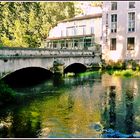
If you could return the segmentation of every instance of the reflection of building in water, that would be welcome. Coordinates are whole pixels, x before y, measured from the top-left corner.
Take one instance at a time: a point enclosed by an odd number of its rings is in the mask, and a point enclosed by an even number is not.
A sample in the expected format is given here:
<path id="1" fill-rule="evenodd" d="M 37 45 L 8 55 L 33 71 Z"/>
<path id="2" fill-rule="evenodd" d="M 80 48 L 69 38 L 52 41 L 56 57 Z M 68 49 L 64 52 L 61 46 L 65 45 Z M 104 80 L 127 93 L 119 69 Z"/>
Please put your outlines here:
<path id="1" fill-rule="evenodd" d="M 127 134 L 131 134 L 135 132 L 134 127 L 134 110 L 133 106 L 134 94 L 133 96 L 134 92 L 134 89 L 128 87 L 126 90 L 126 96 L 125 100 L 126 104 L 126 115 L 125 119 L 126 131 Z"/>
<path id="2" fill-rule="evenodd" d="M 124 86 L 126 87 L 126 90 L 128 86 L 130 90 L 133 90 L 133 92 L 132 92 L 135 97 L 138 96 L 138 92 L 139 88 L 138 84 L 139 84 L 136 78 L 130 78 L 132 79 L 128 79 L 124 80 L 126 81 Z"/>
<path id="3" fill-rule="evenodd" d="M 133 93 L 135 98 L 137 98 L 138 95 L 139 97 L 140 88 L 139 89 L 140 85 L 138 81 L 139 79 L 140 81 L 140 79 L 132 78 L 130 79 L 126 78 L 122 79 L 122 77 L 109 75 L 110 74 L 105 74 L 103 75 L 102 76 L 102 85 L 107 91 L 107 87 L 112 86 L 116 86 L 116 93 L 117 97 L 116 95 L 116 100 L 119 101 L 123 100 L 123 96 L 122 91 L 128 88 L 126 87 L 130 87 L 129 88 L 133 89 Z"/>
<path id="4" fill-rule="evenodd" d="M 138 115 L 139 113 L 133 111 L 136 110 L 140 110 L 133 105 L 135 99 L 135 104 L 138 97 L 139 99 L 139 94 L 140 86 L 139 81 L 140 79 L 136 78 L 122 78 L 110 76 L 105 74 L 102 79 L 102 86 L 104 87 L 105 91 L 105 92 L 102 97 L 102 123 L 105 127 L 105 129 L 108 128 L 110 128 L 118 130 L 121 132 L 128 134 L 133 134 L 137 128 L 135 128 L 136 122 L 135 124 L 136 120 L 135 121 L 136 113 L 138 117 Z"/>
<path id="5" fill-rule="evenodd" d="M 109 112 L 110 124 L 110 128 L 115 129 L 116 121 L 116 90 L 115 92 L 116 88 L 115 86 L 111 86 L 110 88 L 109 86 Z"/>
<path id="6" fill-rule="evenodd" d="M 103 100 L 104 105 L 102 111 L 102 122 L 105 128 L 110 128 L 115 129 L 116 121 L 116 86 L 110 86 L 108 87 Z"/>
<path id="7" fill-rule="evenodd" d="M 120 101 L 122 98 L 122 93 L 121 95 L 122 87 L 122 81 L 121 77 L 109 75 L 110 74 L 105 74 L 103 75 L 102 76 L 102 85 L 107 91 L 108 89 L 108 87 L 112 86 L 116 86 L 116 96 L 117 94 L 116 99 L 116 100 Z"/>
<path id="8" fill-rule="evenodd" d="M 108 110 L 108 95 L 107 90 L 104 94 L 103 98 L 102 99 L 102 100 L 101 111 L 102 109 L 101 114 L 102 118 L 101 121 L 102 125 L 106 128 L 110 127 L 109 126 L 109 121 L 108 117 L 109 119 Z"/>

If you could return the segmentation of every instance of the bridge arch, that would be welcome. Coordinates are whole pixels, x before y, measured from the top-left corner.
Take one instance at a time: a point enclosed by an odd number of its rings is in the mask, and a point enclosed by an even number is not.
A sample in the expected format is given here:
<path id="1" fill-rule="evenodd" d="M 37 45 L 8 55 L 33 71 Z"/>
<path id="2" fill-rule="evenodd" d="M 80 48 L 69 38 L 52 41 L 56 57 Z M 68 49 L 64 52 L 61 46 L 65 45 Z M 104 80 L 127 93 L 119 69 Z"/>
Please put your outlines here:
<path id="1" fill-rule="evenodd" d="M 49 79 L 52 77 L 53 73 L 51 71 L 41 67 L 23 67 L 25 68 L 18 69 L 14 71 L 3 76 L 2 80 L 6 83 L 10 85 L 11 86 L 16 87 L 17 85 L 17 87 L 29 85 L 29 86 L 32 85 L 39 83 L 39 82 L 44 80 Z"/>
<path id="2" fill-rule="evenodd" d="M 75 73 L 85 72 L 87 68 L 84 64 L 80 63 L 73 63 L 64 68 L 64 73 L 72 72 Z"/>

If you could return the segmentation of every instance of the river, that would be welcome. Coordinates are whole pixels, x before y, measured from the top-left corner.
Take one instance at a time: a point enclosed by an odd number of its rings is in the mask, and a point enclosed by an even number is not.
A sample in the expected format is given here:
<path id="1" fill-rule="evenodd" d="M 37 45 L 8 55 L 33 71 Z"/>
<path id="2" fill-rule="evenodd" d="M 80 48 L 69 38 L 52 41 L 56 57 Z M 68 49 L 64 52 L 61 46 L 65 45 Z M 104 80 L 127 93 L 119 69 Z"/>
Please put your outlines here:
<path id="1" fill-rule="evenodd" d="M 140 77 L 132 77 L 128 78 L 110 75 L 106 73 L 102 74 L 98 73 L 84 73 L 79 76 L 65 77 L 59 80 L 55 80 L 51 79 L 44 82 L 33 87 L 21 89 L 16 89 L 16 93 L 28 96 L 31 100 L 23 100 L 22 104 L 8 106 L 4 108 L 0 109 L 0 137 L 2 138 L 6 137 L 11 138 L 95 138 L 118 137 L 125 137 L 140 136 Z"/>

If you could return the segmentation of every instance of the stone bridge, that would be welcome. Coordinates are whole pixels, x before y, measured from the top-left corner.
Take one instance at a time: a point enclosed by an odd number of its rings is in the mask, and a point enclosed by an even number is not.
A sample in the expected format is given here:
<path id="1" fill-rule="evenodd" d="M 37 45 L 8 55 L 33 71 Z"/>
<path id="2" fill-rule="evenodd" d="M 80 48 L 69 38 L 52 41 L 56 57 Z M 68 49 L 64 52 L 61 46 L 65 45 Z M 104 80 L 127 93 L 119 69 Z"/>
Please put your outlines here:
<path id="1" fill-rule="evenodd" d="M 58 72 L 63 73 L 66 69 L 74 64 L 81 65 L 85 66 L 86 68 L 94 65 L 98 66 L 101 62 L 101 50 L 100 48 L 93 50 L 75 50 L 61 49 L 57 49 L 37 48 L 15 48 L 4 47 L 0 48 L 0 79 L 11 73 L 15 72 L 15 71 L 23 69 L 23 68 L 36 67 L 42 68 L 50 71 L 53 73 Z"/>

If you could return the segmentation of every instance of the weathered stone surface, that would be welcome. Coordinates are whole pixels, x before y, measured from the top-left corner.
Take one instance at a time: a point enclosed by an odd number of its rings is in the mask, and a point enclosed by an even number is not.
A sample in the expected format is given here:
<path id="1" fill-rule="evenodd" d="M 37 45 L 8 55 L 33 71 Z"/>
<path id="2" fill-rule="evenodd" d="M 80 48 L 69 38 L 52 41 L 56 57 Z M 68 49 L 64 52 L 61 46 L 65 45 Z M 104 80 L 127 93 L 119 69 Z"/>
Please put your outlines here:
<path id="1" fill-rule="evenodd" d="M 74 50 L 60 49 L 62 50 L 54 49 L 35 49 L 11 48 L 0 48 L 0 76 L 1 78 L 6 75 L 20 69 L 30 67 L 37 67 L 44 68 L 53 72 L 58 72 L 63 73 L 64 69 L 70 65 L 75 63 L 79 63 L 85 65 L 85 66 L 92 65 L 101 63 L 101 59 L 100 56 L 101 52 L 93 52 L 92 50 Z"/>

